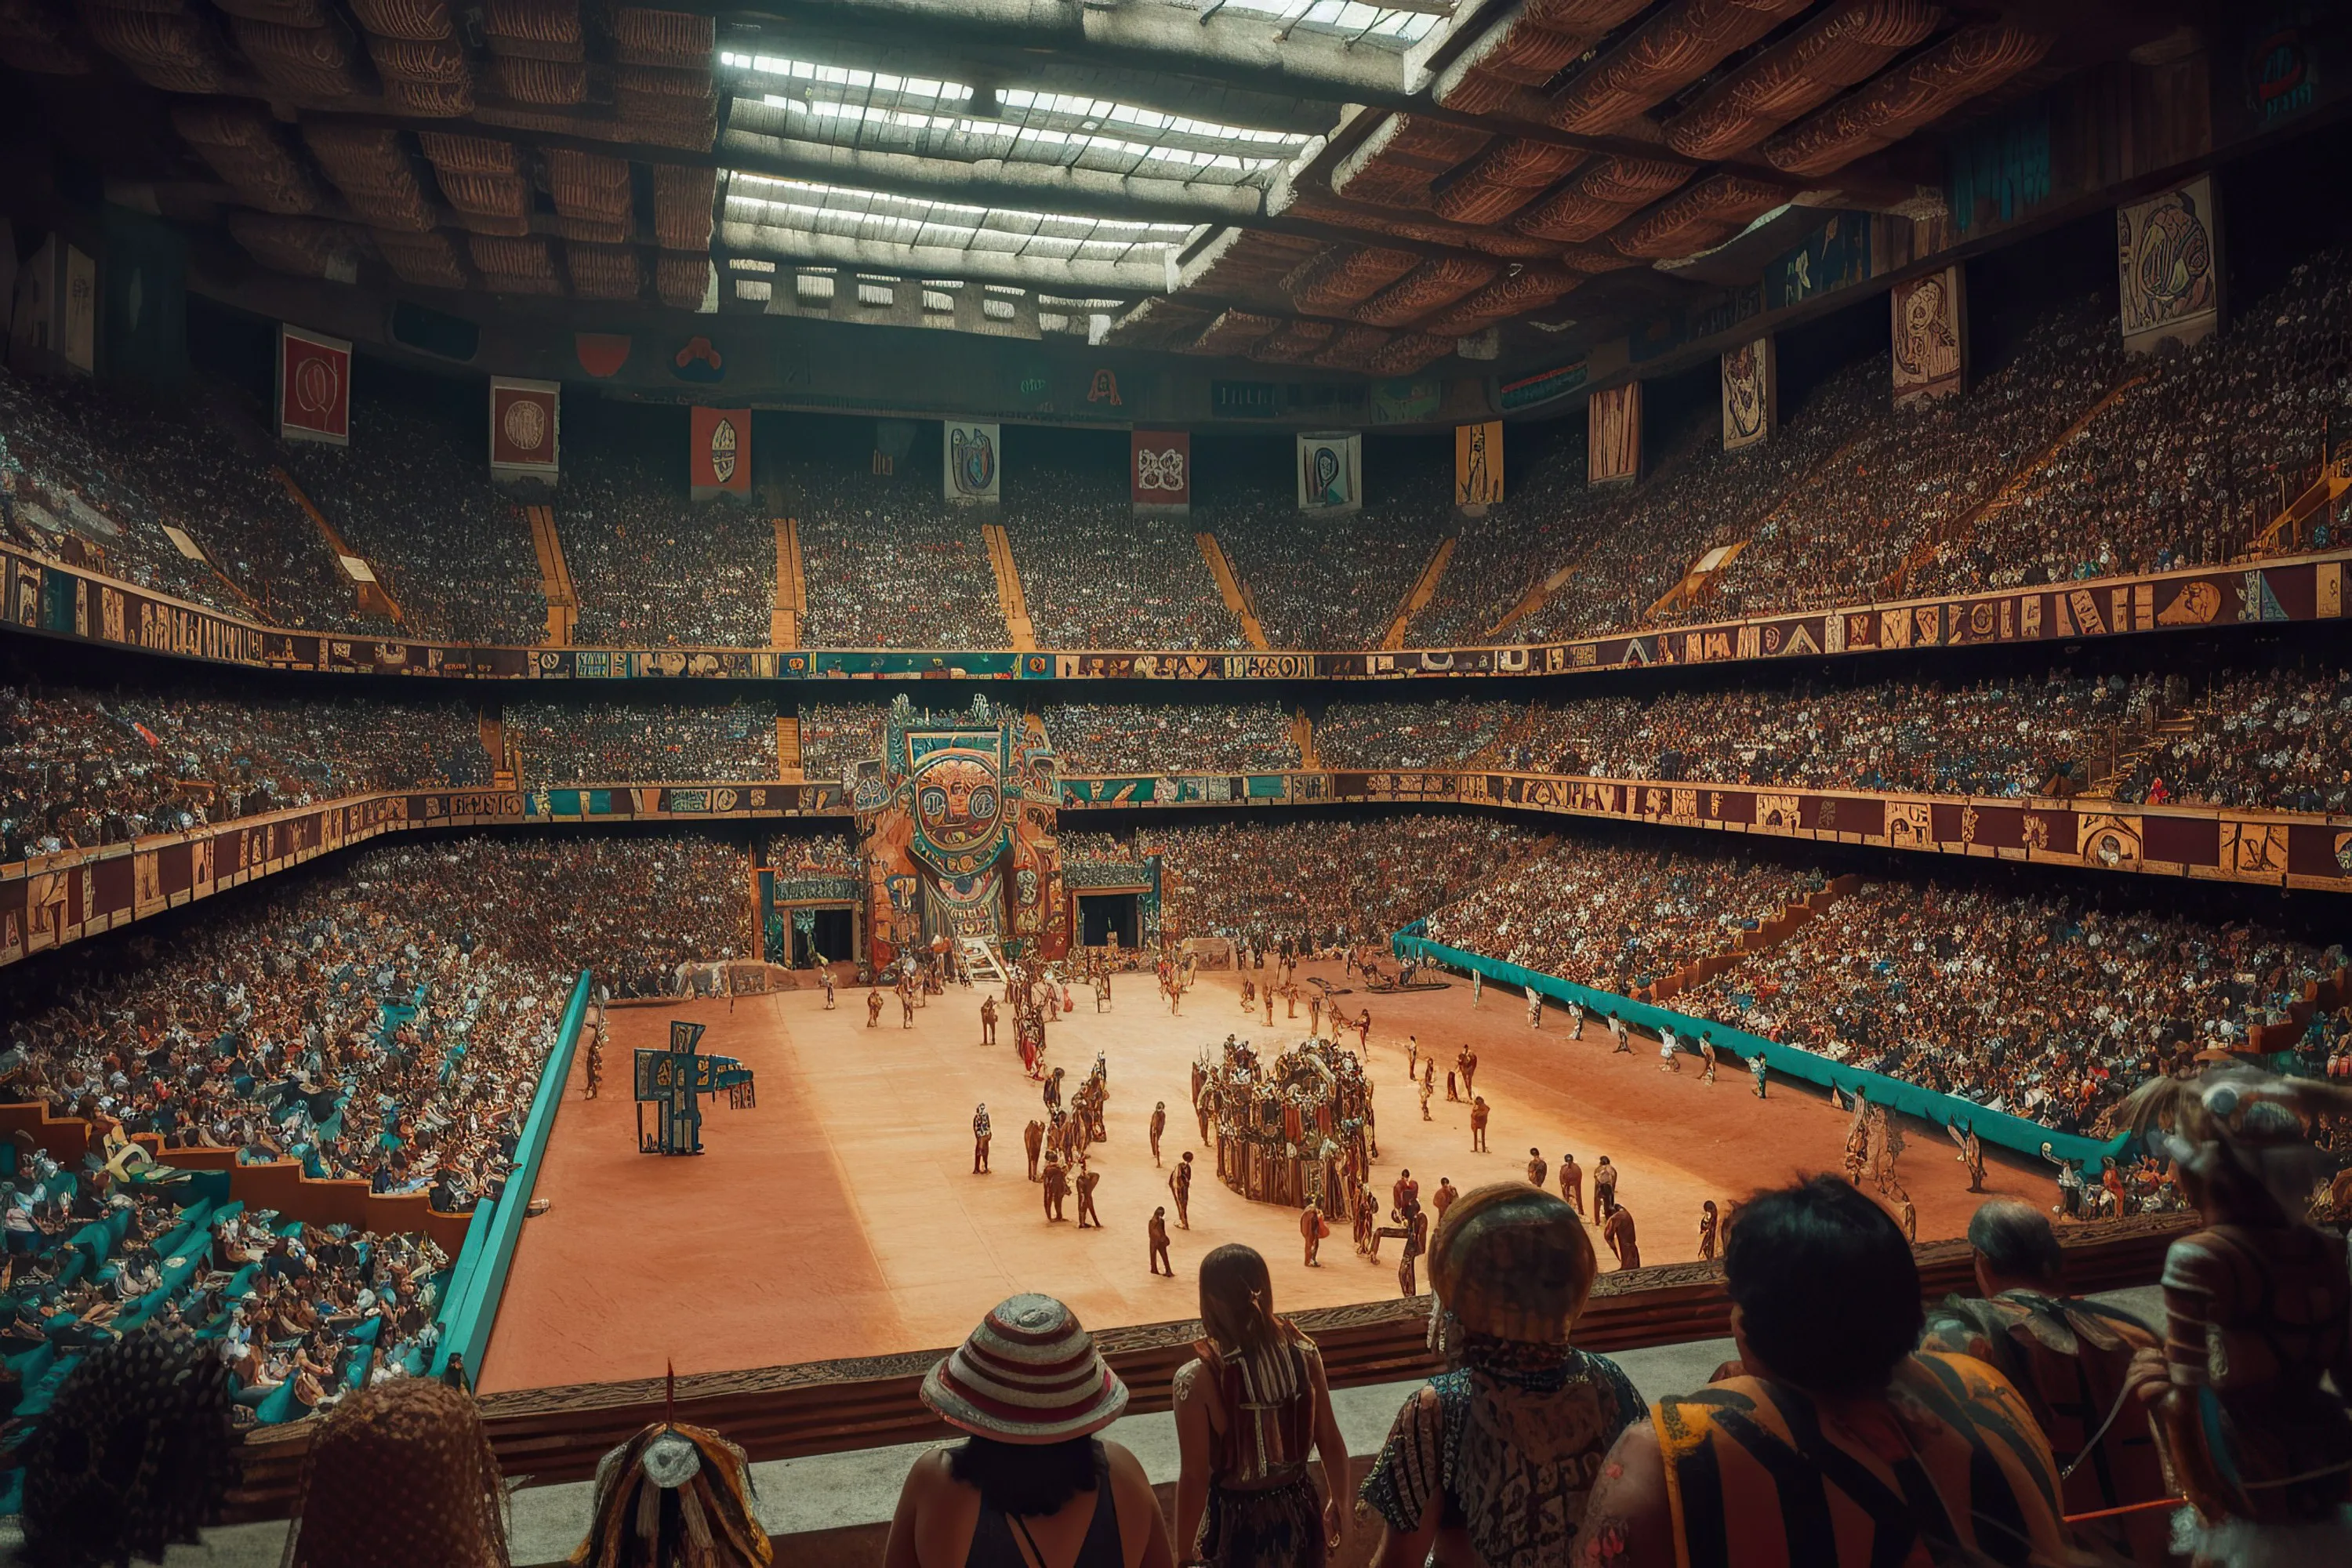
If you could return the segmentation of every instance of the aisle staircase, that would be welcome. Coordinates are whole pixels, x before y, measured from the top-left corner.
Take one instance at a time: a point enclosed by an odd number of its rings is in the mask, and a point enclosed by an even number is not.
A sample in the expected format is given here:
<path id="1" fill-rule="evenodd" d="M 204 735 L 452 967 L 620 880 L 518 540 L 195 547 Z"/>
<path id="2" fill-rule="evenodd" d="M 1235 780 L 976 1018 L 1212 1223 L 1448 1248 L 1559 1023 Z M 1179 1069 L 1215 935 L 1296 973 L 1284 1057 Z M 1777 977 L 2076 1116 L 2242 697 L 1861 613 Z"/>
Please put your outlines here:
<path id="1" fill-rule="evenodd" d="M 772 613 L 771 643 L 774 647 L 783 649 L 799 648 L 807 609 L 806 584 L 796 518 L 785 517 L 773 520 L 776 557 L 776 589 Z"/>
<path id="2" fill-rule="evenodd" d="M 2252 542 L 2247 552 L 2251 557 L 2286 552 L 2296 548 L 2304 523 L 2331 509 L 2352 487 L 2352 447 L 2348 447 L 2332 461 L 2323 464 L 2311 484 L 2291 500 Z"/>
<path id="3" fill-rule="evenodd" d="M 977 980 L 1001 986 L 1008 982 L 1009 976 L 993 941 L 982 938 L 963 937 L 959 939 L 959 947 L 965 968 Z"/>
<path id="4" fill-rule="evenodd" d="M 500 790 L 509 790 L 515 787 L 517 775 L 516 761 L 511 753 L 503 727 L 502 710 L 497 704 L 483 706 L 478 716 L 478 728 L 480 742 L 490 762 L 494 787 Z"/>
<path id="5" fill-rule="evenodd" d="M 1410 623 L 1433 598 L 1458 543 L 1458 536 L 1449 535 L 1441 541 L 1410 588 L 1379 646 L 1384 649 L 1398 649 L 1404 647 Z"/>
<path id="6" fill-rule="evenodd" d="M 570 647 L 577 616 L 577 597 L 550 505 L 541 504 L 524 507 L 547 606 L 546 638 L 548 647 Z"/>
<path id="7" fill-rule="evenodd" d="M 983 523 L 982 532 L 1000 605 L 1007 627 L 1012 648 L 1016 651 L 1034 651 L 1036 645 L 1034 626 L 1026 610 L 1025 596 L 1007 534 L 1000 523 Z"/>
<path id="8" fill-rule="evenodd" d="M 775 721 L 778 777 L 785 782 L 804 782 L 805 776 L 801 748 L 800 721 L 795 708 L 788 713 L 781 712 Z"/>
<path id="9" fill-rule="evenodd" d="M 1712 548 L 1688 569 L 1680 580 L 1644 612 L 1645 622 L 1666 611 L 1696 601 L 1711 583 L 1714 576 L 1730 564 L 1747 546 L 1748 540 Z"/>
<path id="10" fill-rule="evenodd" d="M 305 493 L 289 472 L 281 466 L 273 466 L 272 473 L 325 540 L 352 585 L 360 612 L 385 616 L 397 625 L 404 625 L 404 615 L 373 564 L 353 551 Z"/>
<path id="11" fill-rule="evenodd" d="M 1291 726 L 1291 737 L 1301 759 L 1301 767 L 1309 770 L 1319 770 L 1321 766 L 1316 747 L 1314 721 L 1303 708 L 1294 715 Z"/>
<path id="12" fill-rule="evenodd" d="M 1222 546 L 1213 532 L 1195 533 L 1195 542 L 1215 582 L 1226 608 L 1239 620 L 1247 645 L 1254 649 L 1267 649 L 1270 646 L 1237 575 Z"/>
<path id="13" fill-rule="evenodd" d="M 1580 570 L 1585 559 L 1591 552 L 1590 548 L 1573 560 L 1559 568 L 1534 586 L 1498 621 L 1486 631 L 1485 640 L 1491 643 L 1499 640 L 1503 635 L 1521 621 L 1539 611 L 1559 589 L 1563 586 Z"/>
<path id="14" fill-rule="evenodd" d="M 2139 763 L 2171 742 L 2187 737 L 2197 729 L 2201 716 L 2193 707 L 2160 719 L 2148 731 L 2116 752 L 2107 770 L 2084 789 L 2076 798 L 2087 801 L 2112 801 L 2116 786 L 2135 771 Z"/>

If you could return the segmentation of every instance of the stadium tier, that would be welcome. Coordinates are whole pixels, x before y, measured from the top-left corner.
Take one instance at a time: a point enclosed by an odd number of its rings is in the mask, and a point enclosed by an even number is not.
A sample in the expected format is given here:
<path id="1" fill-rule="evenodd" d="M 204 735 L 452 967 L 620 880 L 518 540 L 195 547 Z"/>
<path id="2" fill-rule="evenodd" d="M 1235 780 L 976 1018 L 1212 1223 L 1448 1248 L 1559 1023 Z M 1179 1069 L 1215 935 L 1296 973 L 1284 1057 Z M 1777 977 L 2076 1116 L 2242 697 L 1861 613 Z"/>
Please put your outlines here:
<path id="1" fill-rule="evenodd" d="M 0 16 L 0 1563 L 646 1568 L 1865 1568 L 1945 1561 L 2242 1568 L 2352 1561 L 2352 666 L 2343 627 L 2352 555 L 2352 9 L 1840 1 L 856 0 L 663 10 L 627 0 L 5 0 Z"/>

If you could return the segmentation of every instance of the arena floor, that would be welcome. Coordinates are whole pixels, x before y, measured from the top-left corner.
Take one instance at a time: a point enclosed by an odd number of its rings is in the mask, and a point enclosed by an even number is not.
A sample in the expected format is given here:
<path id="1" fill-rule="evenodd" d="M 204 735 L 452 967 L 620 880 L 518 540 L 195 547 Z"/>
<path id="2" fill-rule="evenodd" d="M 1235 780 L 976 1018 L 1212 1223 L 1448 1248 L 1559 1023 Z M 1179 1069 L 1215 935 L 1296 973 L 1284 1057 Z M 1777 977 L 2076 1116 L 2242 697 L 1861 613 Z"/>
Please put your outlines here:
<path id="1" fill-rule="evenodd" d="M 1058 1294 L 1094 1327 L 1190 1317 L 1196 1263 L 1214 1245 L 1244 1240 L 1268 1255 L 1283 1309 L 1370 1301 L 1397 1290 L 1393 1239 L 1377 1264 L 1356 1256 L 1341 1224 L 1313 1270 L 1303 1266 L 1296 1211 L 1248 1202 L 1220 1184 L 1186 1107 L 1192 1061 L 1229 1032 L 1264 1039 L 1262 1014 L 1244 1018 L 1235 974 L 1206 973 L 1171 1019 L 1147 973 L 1117 978 L 1112 1013 L 1081 1012 L 1049 1026 L 1049 1058 L 1081 1079 L 1098 1048 L 1108 1053 L 1111 1138 L 1095 1151 L 1104 1233 L 1045 1221 L 1039 1188 L 1025 1180 L 1021 1131 L 1040 1103 L 1012 1050 L 1009 1012 L 994 1050 L 979 1047 L 979 991 L 950 990 L 901 1029 L 895 998 L 869 1031 L 862 992 L 845 988 L 829 1015 L 818 991 L 614 1011 L 605 1096 L 587 1101 L 581 1055 L 537 1188 L 552 1206 L 525 1227 L 479 1383 L 485 1392 L 707 1372 L 951 1345 L 999 1299 L 1024 1289 Z M 1570 1037 L 1559 1012 L 1530 1032 L 1518 994 L 1492 991 L 1474 1011 L 1466 981 L 1440 991 L 1386 996 L 1351 992 L 1347 1007 L 1370 1007 L 1382 1186 L 1409 1167 L 1428 1194 L 1444 1175 L 1459 1188 L 1523 1178 L 1531 1144 L 1553 1164 L 1570 1149 L 1588 1171 L 1604 1152 L 1622 1172 L 1619 1197 L 1637 1219 L 1645 1264 L 1693 1259 L 1699 1205 L 1840 1163 L 1847 1119 L 1815 1093 L 1780 1083 L 1761 1105 L 1736 1064 L 1706 1085 L 1690 1058 L 1678 1076 L 1661 1071 L 1654 1048 L 1613 1056 L 1604 1033 Z M 661 1043 L 673 1016 L 708 1023 L 703 1049 L 740 1058 L 759 1072 L 756 1109 L 707 1110 L 703 1157 L 670 1160 L 635 1153 L 628 1066 L 634 1047 Z M 1925 1239 L 1960 1234 L 1976 1204 L 1948 1142 L 1916 1127 L 1902 1167 Z M 1145 1222 L 1169 1194 L 1148 1153 L 1147 1119 L 1160 1099 L 1171 1105 L 1164 1158 L 1197 1150 L 1191 1231 L 1171 1230 L 1175 1279 L 1148 1273 Z M 1471 1153 L 1466 1106 L 1444 1101 L 1444 1064 L 1467 1040 L 1481 1056 L 1477 1084 L 1493 1109 L 1489 1154 Z M 1406 1034 L 1441 1049 L 1439 1089 L 1425 1124 L 1405 1077 Z M 2055 1187 L 2040 1169 L 1994 1163 L 1988 1189 L 2052 1203 Z M 992 1175 L 971 1174 L 971 1114 L 985 1100 L 995 1122 Z M 1281 1045 L 1304 1035 L 1301 1019 L 1276 1021 Z M 1337 963 L 1307 967 L 1343 984 Z"/>

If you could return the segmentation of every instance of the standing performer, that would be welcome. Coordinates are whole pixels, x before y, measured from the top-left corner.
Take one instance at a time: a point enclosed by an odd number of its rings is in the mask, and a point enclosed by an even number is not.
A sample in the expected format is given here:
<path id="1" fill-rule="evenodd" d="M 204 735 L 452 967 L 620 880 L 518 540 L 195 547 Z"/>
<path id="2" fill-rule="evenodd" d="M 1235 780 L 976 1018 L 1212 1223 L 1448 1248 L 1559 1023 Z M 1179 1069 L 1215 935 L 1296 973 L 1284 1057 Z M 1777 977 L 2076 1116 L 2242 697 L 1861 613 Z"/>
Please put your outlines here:
<path id="1" fill-rule="evenodd" d="M 1622 1018 L 1612 1010 L 1608 1016 L 1609 1026 L 1614 1041 L 1612 1054 L 1632 1054 L 1627 1027 Z"/>
<path id="2" fill-rule="evenodd" d="M 1428 1216 L 1416 1203 L 1405 1216 L 1405 1231 L 1399 1269 L 1399 1280 L 1402 1297 L 1410 1298 L 1417 1294 L 1417 1259 L 1426 1252 L 1429 1231 Z"/>
<path id="3" fill-rule="evenodd" d="M 1189 1200 L 1193 1176 L 1193 1152 L 1189 1150 L 1182 1154 L 1179 1166 L 1171 1173 L 1169 1184 L 1177 1210 L 1179 1228 L 1189 1229 Z"/>
<path id="4" fill-rule="evenodd" d="M 1408 1035 L 1408 1082 L 1416 1082 L 1419 1075 L 1419 1052 L 1417 1036 Z"/>
<path id="5" fill-rule="evenodd" d="M 1200 1125 L 1201 1142 L 1205 1145 L 1211 1142 L 1211 1124 L 1218 1104 L 1216 1085 L 1213 1079 L 1207 1079 L 1202 1084 L 1195 1103 L 1196 1115 Z"/>
<path id="6" fill-rule="evenodd" d="M 985 1103 L 982 1102 L 976 1108 L 972 1122 L 972 1130 L 975 1142 L 973 1173 L 989 1173 L 989 1153 L 992 1132 L 992 1125 Z"/>
<path id="7" fill-rule="evenodd" d="M 867 1028 L 878 1026 L 878 1021 L 884 1007 L 883 1000 L 878 989 L 872 989 L 869 993 L 866 1002 L 868 1015 Z"/>
<path id="8" fill-rule="evenodd" d="M 1671 1072 L 1678 1075 L 1680 1070 L 1679 1048 L 1677 1040 L 1671 1027 L 1661 1027 L 1660 1039 L 1661 1071 Z"/>
<path id="9" fill-rule="evenodd" d="M 835 1010 L 836 994 L 835 981 L 829 964 L 819 963 L 818 969 L 820 983 L 826 995 L 823 1010 Z"/>
<path id="10" fill-rule="evenodd" d="M 1100 1180 L 1100 1173 L 1089 1167 L 1081 1167 L 1076 1184 L 1078 1205 L 1077 1228 L 1104 1228 L 1095 1206 L 1093 1194 Z"/>
<path id="11" fill-rule="evenodd" d="M 1448 1068 L 1445 1079 L 1446 1099 L 1449 1103 L 1459 1102 L 1461 1098 L 1457 1086 L 1458 1069 L 1454 1068 Z"/>
<path id="12" fill-rule="evenodd" d="M 1065 1068 L 1055 1067 L 1044 1081 L 1042 1090 L 1043 1102 L 1049 1111 L 1061 1110 L 1063 1103 L 1062 1082 L 1065 1075 Z"/>
<path id="13" fill-rule="evenodd" d="M 1491 1110 L 1482 1096 L 1473 1100 L 1469 1121 L 1473 1137 L 1473 1152 L 1487 1152 L 1486 1134 Z"/>
<path id="14" fill-rule="evenodd" d="M 1300 1229 L 1304 1244 L 1304 1266 L 1311 1268 L 1319 1267 L 1318 1255 L 1320 1242 L 1328 1233 L 1329 1226 L 1318 1205 L 1310 1203 L 1301 1214 Z"/>
<path id="15" fill-rule="evenodd" d="M 902 1011 L 902 1029 L 912 1027 L 917 1004 L 915 993 L 910 983 L 902 978 L 898 991 Z"/>
<path id="16" fill-rule="evenodd" d="M 1148 1223 L 1148 1238 L 1151 1273 L 1173 1278 L 1174 1272 L 1169 1259 L 1170 1237 L 1165 1220 L 1165 1206 L 1156 1207 Z"/>
<path id="17" fill-rule="evenodd" d="M 1527 1170 L 1528 1180 L 1534 1187 L 1544 1188 L 1549 1168 L 1538 1149 L 1531 1147 Z"/>
<path id="18" fill-rule="evenodd" d="M 1530 986 L 1527 993 L 1526 1003 L 1527 1017 L 1529 1028 L 1540 1030 L 1542 1025 L 1542 995 Z"/>
<path id="19" fill-rule="evenodd" d="M 982 1033 L 982 1044 L 985 1047 L 997 1044 L 996 1029 L 999 1015 L 994 995 L 984 996 L 980 1012 Z"/>
<path id="20" fill-rule="evenodd" d="M 1754 1084 L 1753 1094 L 1760 1100 L 1768 1098 L 1768 1070 L 1764 1053 L 1759 1048 L 1750 1058 L 1749 1066 Z"/>
<path id="21" fill-rule="evenodd" d="M 1633 1221 L 1629 1209 L 1612 1205 L 1603 1222 L 1603 1237 L 1618 1258 L 1621 1270 L 1642 1267 Z"/>
<path id="22" fill-rule="evenodd" d="M 1580 1216 L 1584 1215 L 1583 1190 L 1584 1173 L 1571 1152 L 1565 1152 L 1557 1172 L 1563 1199 L 1569 1203 Z"/>
<path id="23" fill-rule="evenodd" d="M 1047 1124 L 1041 1121 L 1032 1119 L 1025 1126 L 1024 1134 L 1028 1167 L 1028 1179 L 1034 1182 L 1040 1180 L 1039 1164 Z"/>
<path id="24" fill-rule="evenodd" d="M 1717 1081 L 1717 1048 L 1710 1036 L 1703 1030 L 1699 1037 L 1699 1054 L 1703 1062 L 1703 1068 L 1699 1077 L 1700 1081 L 1710 1083 Z"/>
<path id="25" fill-rule="evenodd" d="M 1318 992 L 1310 995 L 1310 1035 L 1318 1037 L 1321 1036 L 1321 1022 L 1323 1008 L 1322 994 Z"/>
<path id="26" fill-rule="evenodd" d="M 1419 1087 L 1418 1093 L 1422 1117 L 1424 1121 L 1433 1121 L 1430 1109 L 1433 1088 L 1426 1076 Z"/>
<path id="27" fill-rule="evenodd" d="M 1459 1194 L 1447 1177 L 1442 1175 L 1439 1185 L 1433 1194 L 1432 1208 L 1438 1220 L 1442 1221 L 1447 1209 Z"/>
<path id="28" fill-rule="evenodd" d="M 1463 1089 L 1465 1099 L 1475 1096 L 1475 1076 L 1480 1061 L 1475 1051 L 1466 1044 L 1462 1047 L 1459 1063 L 1463 1077 Z"/>
<path id="29" fill-rule="evenodd" d="M 585 1071 L 585 1098 L 590 1100 L 598 1099 L 603 1078 L 604 1038 L 605 1029 L 601 1018 L 597 1029 L 591 1037 Z"/>
<path id="30" fill-rule="evenodd" d="M 1719 1246 L 1719 1217 L 1717 1205 L 1713 1200 L 1703 1202 L 1702 1212 L 1698 1224 L 1698 1249 L 1700 1261 L 1711 1261 L 1717 1256 Z"/>
<path id="31" fill-rule="evenodd" d="M 1262 991 L 1265 1024 L 1270 1027 L 1274 1021 L 1274 1008 L 1276 997 L 1276 989 L 1270 982 Z"/>
<path id="32" fill-rule="evenodd" d="M 1604 1215 L 1607 1209 L 1615 1205 L 1619 1172 L 1612 1163 L 1608 1156 L 1602 1155 L 1592 1173 L 1595 1215 Z"/>
<path id="33" fill-rule="evenodd" d="M 1160 1165 L 1160 1144 L 1167 1121 L 1166 1103 L 1162 1100 L 1156 1102 L 1149 1126 L 1150 1142 L 1156 1169 Z"/>
<path id="34" fill-rule="evenodd" d="M 1970 1123 L 1964 1123 L 1957 1121 L 1948 1125 L 1948 1131 L 1961 1152 L 1958 1157 L 1969 1173 L 1969 1192 L 1982 1193 L 1985 1165 L 1981 1144 Z"/>
<path id="35" fill-rule="evenodd" d="M 1046 1155 L 1043 1178 L 1043 1203 L 1048 1222 L 1058 1222 L 1064 1219 L 1063 1208 L 1068 1190 L 1068 1178 L 1058 1151 L 1049 1151 Z"/>

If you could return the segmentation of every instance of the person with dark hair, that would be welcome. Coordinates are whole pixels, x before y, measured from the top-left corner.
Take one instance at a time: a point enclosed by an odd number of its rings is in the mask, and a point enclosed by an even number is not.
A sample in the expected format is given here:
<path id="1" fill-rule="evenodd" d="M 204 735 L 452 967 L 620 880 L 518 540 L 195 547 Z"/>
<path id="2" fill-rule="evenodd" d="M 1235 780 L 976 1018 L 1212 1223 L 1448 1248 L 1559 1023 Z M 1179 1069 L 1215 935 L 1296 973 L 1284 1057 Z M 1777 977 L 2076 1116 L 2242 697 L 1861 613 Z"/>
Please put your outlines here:
<path id="1" fill-rule="evenodd" d="M 1575 1562 L 1615 1568 L 1740 1568 L 1770 1563 L 1835 1568 L 1928 1561 L 2060 1562 L 2072 1551 L 2049 1446 L 2019 1394 L 1990 1365 L 1940 1351 L 1913 1352 L 1924 1320 L 1916 1262 L 1895 1222 L 1878 1204 L 1836 1177 L 1822 1175 L 1753 1196 L 1731 1215 L 1723 1258 L 1738 1363 L 1699 1394 L 1658 1402 L 1649 1424 L 1629 1428 L 1609 1453 L 1592 1496 Z"/>
<path id="2" fill-rule="evenodd" d="M 1408 1398 L 1360 1492 L 1358 1513 L 1377 1512 L 1386 1528 L 1373 1562 L 1379 1568 L 1420 1568 L 1432 1555 L 1450 1568 L 1513 1568 L 1566 1563 L 1580 1533 L 1601 1455 L 1629 1423 L 1642 1420 L 1642 1403 L 1616 1363 L 1570 1346 L 1570 1331 L 1589 1296 L 1598 1268 L 1582 1220 L 1559 1197 L 1517 1182 L 1472 1190 L 1449 1205 L 1429 1249 L 1437 1340 L 1450 1367 Z"/>
<path id="3" fill-rule="evenodd" d="M 239 1448 L 232 1422 L 233 1405 L 226 1370 L 211 1346 L 147 1330 L 90 1350 L 60 1386 L 51 1405 L 17 1452 L 25 1467 L 22 1561 L 31 1568 L 89 1568 L 128 1562 L 133 1555 L 161 1563 L 170 1543 L 196 1543 L 200 1528 L 215 1521 L 223 1499 L 239 1477 Z"/>
<path id="4" fill-rule="evenodd" d="M 452 1568 L 507 1568 L 509 1560 L 505 1513 L 505 1486 L 473 1397 L 462 1387 L 424 1379 L 401 1379 L 352 1395 L 341 1402 L 318 1429 L 306 1459 L 284 1561 L 285 1568 L 386 1568 L 389 1564 L 430 1563 Z"/>
<path id="5" fill-rule="evenodd" d="M 1139 1461 L 1127 1448 L 1094 1436 L 1125 1410 L 1129 1391 L 1102 1360 L 1087 1333 L 1064 1304 L 1049 1297 L 1026 1293 L 999 1303 L 957 1350 L 932 1368 L 920 1389 L 922 1401 L 947 1423 L 969 1435 L 961 1444 L 926 1454 L 909 1470 L 888 1532 L 883 1568 L 1028 1568 L 1045 1563 L 1077 1568 L 1172 1568 L 1172 1552 L 1157 1499 Z"/>
<path id="6" fill-rule="evenodd" d="M 2131 1361 L 2139 1352 L 2159 1352 L 2160 1340 L 2147 1325 L 2121 1311 L 2063 1293 L 2063 1256 L 2046 1215 L 2035 1205 L 2000 1198 L 1979 1207 L 1967 1228 L 1980 1299 L 1951 1296 L 1929 1313 L 1922 1347 L 1977 1358 L 1999 1369 L 2031 1408 L 2061 1466 L 2068 1514 L 2105 1512 L 2171 1496 L 2144 1412 L 2136 1400 L 2126 1406 Z M 2077 1528 L 2125 1556 L 2146 1563 L 2163 1560 L 2170 1538 L 2168 1510 L 2142 1510 Z"/>
<path id="7" fill-rule="evenodd" d="M 1349 1461 L 1314 1342 L 1273 1310 L 1270 1278 L 1263 1256 L 1246 1246 L 1229 1244 L 1212 1250 L 1200 1266 L 1200 1306 L 1204 1334 L 1173 1380 L 1173 1403 L 1181 1462 L 1175 1500 L 1175 1538 L 1189 1552 L 1187 1562 L 1236 1568 L 1318 1568 L 1339 1542 Z M 1310 1450 L 1323 1467 L 1325 1481 L 1320 1500 L 1308 1467 Z"/>

